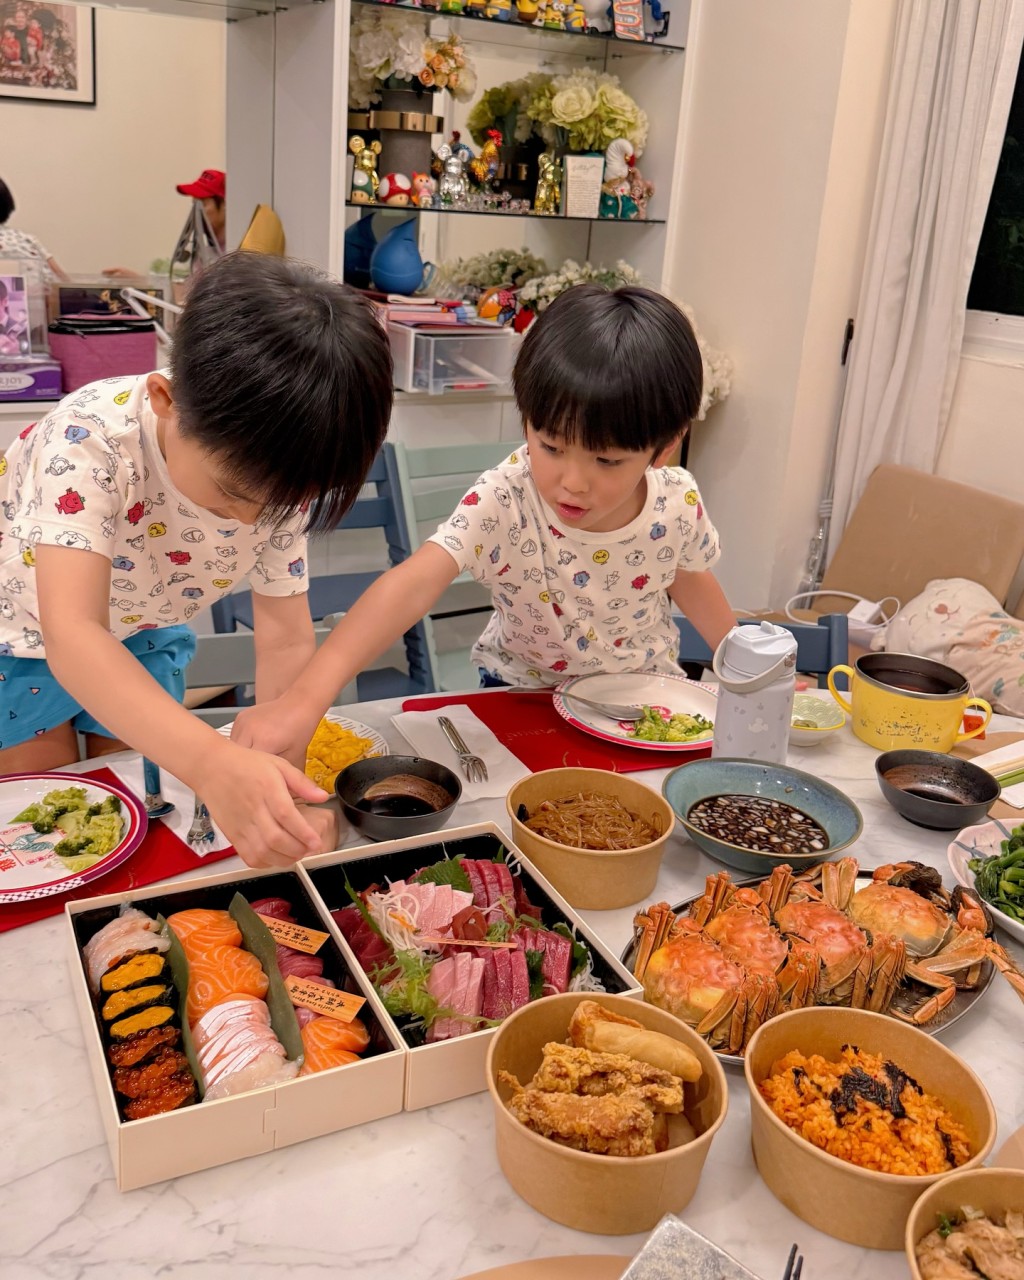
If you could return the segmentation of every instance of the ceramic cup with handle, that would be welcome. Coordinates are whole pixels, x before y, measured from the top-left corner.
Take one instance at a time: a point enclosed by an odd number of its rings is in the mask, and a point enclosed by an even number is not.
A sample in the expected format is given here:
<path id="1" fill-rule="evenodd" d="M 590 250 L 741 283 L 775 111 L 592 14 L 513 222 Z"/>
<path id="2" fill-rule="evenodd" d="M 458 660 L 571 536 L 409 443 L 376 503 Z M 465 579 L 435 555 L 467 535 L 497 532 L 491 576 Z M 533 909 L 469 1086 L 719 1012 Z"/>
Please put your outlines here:
<path id="1" fill-rule="evenodd" d="M 991 720 L 992 708 L 984 699 L 971 695 L 968 681 L 959 672 L 939 662 L 908 654 L 880 652 L 861 656 L 852 667 L 845 665 L 834 666 L 828 676 L 828 687 L 841 707 L 850 714 L 853 731 L 861 740 L 881 751 L 907 747 L 948 753 L 957 743 L 980 735 Z M 966 732 L 960 730 L 966 709 L 977 708 L 984 716 L 981 724 Z M 836 688 L 836 677 L 843 672 L 850 680 L 849 695 Z"/>

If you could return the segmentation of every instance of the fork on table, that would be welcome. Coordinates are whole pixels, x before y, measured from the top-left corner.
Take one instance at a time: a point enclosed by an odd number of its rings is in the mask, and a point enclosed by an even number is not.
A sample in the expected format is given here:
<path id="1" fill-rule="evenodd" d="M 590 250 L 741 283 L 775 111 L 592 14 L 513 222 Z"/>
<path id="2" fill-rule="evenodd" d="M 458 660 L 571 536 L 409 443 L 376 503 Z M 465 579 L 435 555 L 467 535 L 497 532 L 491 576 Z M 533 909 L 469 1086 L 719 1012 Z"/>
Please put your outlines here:
<path id="1" fill-rule="evenodd" d="M 212 843 L 216 837 L 211 817 L 205 804 L 196 796 L 192 822 L 186 837 L 188 843 L 196 852 L 202 852 L 205 846 Z"/>
<path id="2" fill-rule="evenodd" d="M 802 1272 L 803 1260 L 803 1255 L 799 1253 L 797 1244 L 794 1243 L 789 1253 L 785 1270 L 783 1276 L 783 1280 L 800 1280 Z"/>
<path id="3" fill-rule="evenodd" d="M 465 742 L 450 719 L 442 716 L 438 718 L 438 723 L 450 744 L 459 756 L 459 762 L 468 781 L 473 782 L 482 782 L 487 780 L 488 775 L 485 763 L 481 757 L 470 752 Z"/>

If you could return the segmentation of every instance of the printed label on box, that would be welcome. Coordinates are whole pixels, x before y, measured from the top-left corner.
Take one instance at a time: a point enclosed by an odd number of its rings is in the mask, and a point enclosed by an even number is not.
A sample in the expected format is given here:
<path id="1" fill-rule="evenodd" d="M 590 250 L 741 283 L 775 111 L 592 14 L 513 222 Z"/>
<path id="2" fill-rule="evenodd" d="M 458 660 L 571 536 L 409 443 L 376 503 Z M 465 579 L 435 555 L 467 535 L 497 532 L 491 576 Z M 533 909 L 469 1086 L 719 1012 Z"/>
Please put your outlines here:
<path id="1" fill-rule="evenodd" d="M 287 921 L 257 913 L 259 917 L 278 944 L 309 954 L 316 954 L 328 938 L 328 933 L 304 927 L 296 923 Z"/>
<path id="2" fill-rule="evenodd" d="M 354 1019 L 365 1002 L 365 998 L 292 975 L 285 979 L 285 984 L 294 1005 L 309 1009 L 318 1014 L 330 1017 L 348 1023 Z"/>

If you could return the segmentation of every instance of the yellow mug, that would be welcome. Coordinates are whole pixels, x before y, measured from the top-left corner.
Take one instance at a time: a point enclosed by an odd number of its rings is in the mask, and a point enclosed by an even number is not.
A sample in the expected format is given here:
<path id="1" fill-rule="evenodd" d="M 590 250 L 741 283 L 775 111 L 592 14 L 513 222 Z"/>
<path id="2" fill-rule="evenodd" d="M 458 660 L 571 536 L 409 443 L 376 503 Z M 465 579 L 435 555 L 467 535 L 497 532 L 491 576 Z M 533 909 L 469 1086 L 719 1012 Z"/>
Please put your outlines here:
<path id="1" fill-rule="evenodd" d="M 882 652 L 863 655 L 853 666 L 837 665 L 828 674 L 828 686 L 839 705 L 850 714 L 853 733 L 870 746 L 883 751 L 906 747 L 948 753 L 956 743 L 978 736 L 988 726 L 993 710 L 985 700 L 971 695 L 968 681 L 952 667 L 914 655 Z M 965 710 L 974 706 L 985 714 L 981 725 L 967 732 L 960 732 Z M 849 698 L 835 687 L 835 677 L 842 672 L 850 678 Z"/>

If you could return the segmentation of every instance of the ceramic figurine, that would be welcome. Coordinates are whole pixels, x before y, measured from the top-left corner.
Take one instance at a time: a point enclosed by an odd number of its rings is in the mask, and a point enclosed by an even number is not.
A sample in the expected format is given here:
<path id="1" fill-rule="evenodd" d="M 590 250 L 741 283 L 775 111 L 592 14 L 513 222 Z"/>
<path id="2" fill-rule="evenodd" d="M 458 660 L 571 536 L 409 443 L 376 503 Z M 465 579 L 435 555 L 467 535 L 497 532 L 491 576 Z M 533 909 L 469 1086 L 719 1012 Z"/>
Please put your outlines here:
<path id="1" fill-rule="evenodd" d="M 540 0 L 515 0 L 518 20 L 528 24 L 536 24 L 538 21 L 538 15 L 540 7 Z"/>
<path id="2" fill-rule="evenodd" d="M 378 202 L 394 207 L 406 207 L 411 203 L 412 185 L 409 178 L 405 174 L 397 173 L 390 173 L 379 181 L 377 194 Z"/>
<path id="3" fill-rule="evenodd" d="M 468 168 L 471 179 L 479 187 L 489 186 L 497 175 L 503 138 L 501 131 L 496 129 L 488 129 L 486 139 L 479 154 L 468 162 Z"/>
<path id="4" fill-rule="evenodd" d="M 452 145 L 445 143 L 438 148 L 437 155 L 443 166 L 438 188 L 438 199 L 442 206 L 460 206 L 466 203 L 469 192 L 469 186 L 465 171 L 465 160 L 462 154 L 455 152 Z"/>
<path id="5" fill-rule="evenodd" d="M 565 30 L 565 11 L 566 7 L 561 0 L 544 0 L 540 7 L 539 20 L 539 25 L 548 30 Z"/>
<path id="6" fill-rule="evenodd" d="M 464 0 L 464 11 L 467 16 L 480 17 L 484 16 L 485 0 Z"/>
<path id="7" fill-rule="evenodd" d="M 458 15 L 463 13 L 464 7 L 464 0 L 440 0 L 440 12 L 452 15 Z"/>
<path id="8" fill-rule="evenodd" d="M 557 156 L 550 152 L 543 152 L 539 158 L 539 179 L 537 185 L 534 206 L 534 213 L 556 215 L 560 213 L 562 176 L 563 176 L 562 166 Z"/>
<path id="9" fill-rule="evenodd" d="M 349 139 L 349 150 L 355 155 L 355 160 L 350 198 L 353 203 L 366 204 L 376 204 L 376 195 L 379 185 L 379 180 L 376 169 L 377 158 L 381 152 L 381 144 L 378 140 L 366 143 L 362 137 L 355 135 Z"/>
<path id="10" fill-rule="evenodd" d="M 419 208 L 429 208 L 433 206 L 437 190 L 437 184 L 430 174 L 425 172 L 421 173 L 414 172 L 412 176 L 412 204 Z"/>
<path id="11" fill-rule="evenodd" d="M 599 217 L 630 220 L 639 220 L 645 218 L 647 201 L 654 191 L 653 185 L 644 181 L 636 165 L 636 161 L 631 142 L 625 138 L 618 138 L 611 142 L 605 152 L 605 177 L 602 184 L 599 211 Z"/>
<path id="12" fill-rule="evenodd" d="M 490 19 L 508 23 L 512 17 L 512 0 L 487 0 L 484 11 L 485 16 Z"/>
<path id="13" fill-rule="evenodd" d="M 493 319 L 503 326 L 510 324 L 514 319 L 516 312 L 517 291 L 506 286 L 495 286 L 484 291 L 477 303 L 477 314 L 482 319 Z"/>
<path id="14" fill-rule="evenodd" d="M 629 195 L 636 205 L 638 219 L 645 221 L 648 201 L 653 196 L 655 189 L 653 184 L 645 180 L 639 170 L 635 165 L 630 168 L 629 179 Z"/>

